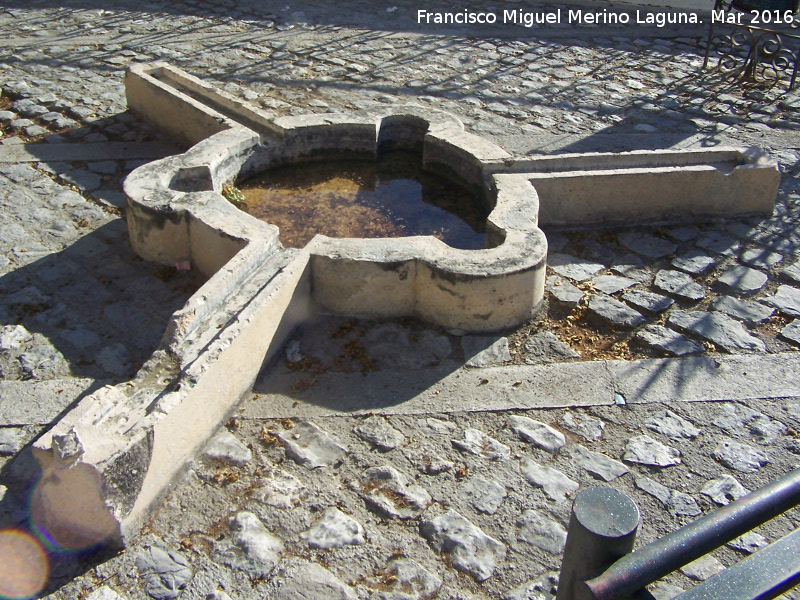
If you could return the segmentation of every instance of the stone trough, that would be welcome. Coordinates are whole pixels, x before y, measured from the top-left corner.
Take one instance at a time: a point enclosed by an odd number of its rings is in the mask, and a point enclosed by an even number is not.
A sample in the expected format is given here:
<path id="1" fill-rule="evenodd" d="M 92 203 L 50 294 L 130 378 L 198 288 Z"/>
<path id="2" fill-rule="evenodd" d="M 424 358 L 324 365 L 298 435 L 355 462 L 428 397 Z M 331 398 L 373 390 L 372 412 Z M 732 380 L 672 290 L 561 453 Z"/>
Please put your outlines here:
<path id="1" fill-rule="evenodd" d="M 594 226 L 608 223 L 771 213 L 780 177 L 775 163 L 755 149 L 735 149 L 514 157 L 499 147 L 464 131 L 463 125 L 450 115 L 413 106 L 396 106 L 381 111 L 274 118 L 164 63 L 132 67 L 126 79 L 129 109 L 191 147 L 187 152 L 139 167 L 126 179 L 127 215 L 132 246 L 145 259 L 171 265 L 190 265 L 208 280 L 171 319 L 160 348 L 130 383 L 104 388 L 86 397 L 35 443 L 34 452 L 43 470 L 33 501 L 34 520 L 60 544 L 79 548 L 96 543 L 120 545 L 139 529 L 175 477 L 250 390 L 258 374 L 297 325 L 318 311 L 369 317 L 416 316 L 454 331 L 487 332 L 513 327 L 530 319 L 543 300 L 547 245 L 541 224 Z M 374 159 L 385 147 L 417 150 L 425 169 L 446 173 L 478 191 L 489 209 L 485 250 L 457 250 L 430 236 L 388 239 L 335 239 L 317 235 L 304 249 L 286 249 L 278 242 L 278 229 L 240 211 L 220 194 L 223 186 L 279 165 L 309 163 L 342 154 Z"/>

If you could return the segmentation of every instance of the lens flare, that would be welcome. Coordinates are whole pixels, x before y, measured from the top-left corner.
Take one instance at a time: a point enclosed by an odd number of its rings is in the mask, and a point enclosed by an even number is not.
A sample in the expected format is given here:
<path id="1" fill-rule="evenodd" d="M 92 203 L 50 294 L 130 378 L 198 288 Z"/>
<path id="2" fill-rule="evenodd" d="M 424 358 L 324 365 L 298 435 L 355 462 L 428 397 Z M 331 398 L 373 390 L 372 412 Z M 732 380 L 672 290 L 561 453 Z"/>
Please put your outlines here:
<path id="1" fill-rule="evenodd" d="M 45 587 L 48 577 L 49 567 L 47 557 L 41 545 L 29 534 L 15 530 L 1 530 L 0 535 L 0 598 L 11 600 L 22 600 L 34 597 Z"/>

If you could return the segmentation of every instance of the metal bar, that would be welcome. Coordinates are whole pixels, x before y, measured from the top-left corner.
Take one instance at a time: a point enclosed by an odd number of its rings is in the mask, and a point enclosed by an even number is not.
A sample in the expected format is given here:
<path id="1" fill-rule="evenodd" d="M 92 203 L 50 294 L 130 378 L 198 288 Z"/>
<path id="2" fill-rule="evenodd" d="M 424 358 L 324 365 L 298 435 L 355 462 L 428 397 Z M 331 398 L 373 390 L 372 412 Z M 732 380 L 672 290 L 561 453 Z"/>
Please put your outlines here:
<path id="1" fill-rule="evenodd" d="M 579 600 L 587 596 L 584 581 L 600 572 L 616 560 L 632 551 L 640 518 L 639 511 L 635 504 L 627 495 L 612 488 L 596 487 L 580 492 L 574 501 L 562 563 L 556 600 Z"/>
<path id="2" fill-rule="evenodd" d="M 595 600 L 612 600 L 630 596 L 647 585 L 730 541 L 795 506 L 800 504 L 800 468 L 754 492 L 683 527 L 620 559 L 599 576 L 585 583 Z"/>
<path id="3" fill-rule="evenodd" d="M 743 560 L 675 598 L 674 600 L 769 600 L 778 596 L 800 583 L 800 529 L 794 532 Z"/>

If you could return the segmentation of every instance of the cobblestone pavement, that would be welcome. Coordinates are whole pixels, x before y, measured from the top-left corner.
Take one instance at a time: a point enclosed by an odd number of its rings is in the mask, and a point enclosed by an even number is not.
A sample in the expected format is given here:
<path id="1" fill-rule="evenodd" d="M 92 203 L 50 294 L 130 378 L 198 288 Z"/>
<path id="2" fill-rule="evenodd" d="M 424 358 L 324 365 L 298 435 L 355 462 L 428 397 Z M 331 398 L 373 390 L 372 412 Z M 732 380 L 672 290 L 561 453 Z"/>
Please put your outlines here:
<path id="1" fill-rule="evenodd" d="M 0 407 L 0 456 L 6 501 L 24 497 L 25 453 L 12 458 L 67 407 L 96 386 L 128 379 L 157 346 L 168 316 L 201 284 L 194 275 L 137 260 L 126 241 L 120 180 L 141 163 L 178 150 L 126 110 L 123 81 L 127 64 L 163 59 L 277 115 L 332 112 L 411 102 L 454 113 L 473 131 L 517 154 L 747 144 L 765 148 L 780 161 L 783 178 L 773 216 L 598 231 L 551 231 L 547 306 L 540 318 L 499 340 L 493 359 L 519 363 L 584 359 L 662 357 L 690 354 L 795 352 L 800 341 L 800 93 L 739 88 L 701 71 L 705 28 L 635 26 L 443 27 L 416 25 L 416 4 L 404 1 L 381 5 L 348 1 L 305 4 L 246 1 L 163 2 L 30 0 L 0 4 Z M 199 459 L 131 549 L 73 579 L 69 558 L 53 555 L 52 598 L 199 598 L 336 598 L 537 598 L 537 591 L 518 587 L 557 569 L 572 494 L 604 479 L 632 496 L 642 509 L 644 542 L 733 497 L 797 466 L 797 402 L 610 407 L 570 411 L 434 414 L 422 417 L 317 418 L 316 425 L 253 419 L 229 423 L 234 438 L 217 442 L 216 458 Z M 368 326 L 410 329 L 433 358 L 420 365 L 417 345 L 410 366 L 387 359 L 381 368 L 423 369 L 430 362 L 468 358 L 466 347 L 444 333 L 405 322 Z M 683 588 L 719 567 L 715 562 L 668 578 L 669 585 Z M 798 523 L 793 512 L 757 532 L 772 542 Z M 713 555 L 726 565 L 763 542 L 754 537 Z M 304 436 L 323 447 L 322 456 L 309 458 L 291 448 Z M 433 1 L 427 10 L 459 10 L 455 3 Z M 519 2 L 513 8 L 542 11 L 556 8 Z M 502 12 L 508 3 L 486 3 L 479 10 Z M 674 590 L 665 584 L 656 597 L 669 599 Z M 313 355 L 301 338 L 298 353 Z"/>

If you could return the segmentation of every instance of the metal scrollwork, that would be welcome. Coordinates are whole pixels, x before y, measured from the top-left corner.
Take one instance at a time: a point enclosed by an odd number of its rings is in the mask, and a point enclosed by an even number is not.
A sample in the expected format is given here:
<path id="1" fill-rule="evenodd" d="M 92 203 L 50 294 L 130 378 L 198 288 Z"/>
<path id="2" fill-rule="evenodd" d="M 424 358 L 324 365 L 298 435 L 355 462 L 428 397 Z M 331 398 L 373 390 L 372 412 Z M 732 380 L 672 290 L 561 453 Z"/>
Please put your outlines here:
<path id="1" fill-rule="evenodd" d="M 798 55 L 785 45 L 780 33 L 743 26 L 736 26 L 730 34 L 713 40 L 715 48 L 719 56 L 718 67 L 721 72 L 743 82 L 771 86 L 776 85 L 782 78 L 787 73 L 791 79 L 789 88 L 793 87 L 796 79 Z"/>

